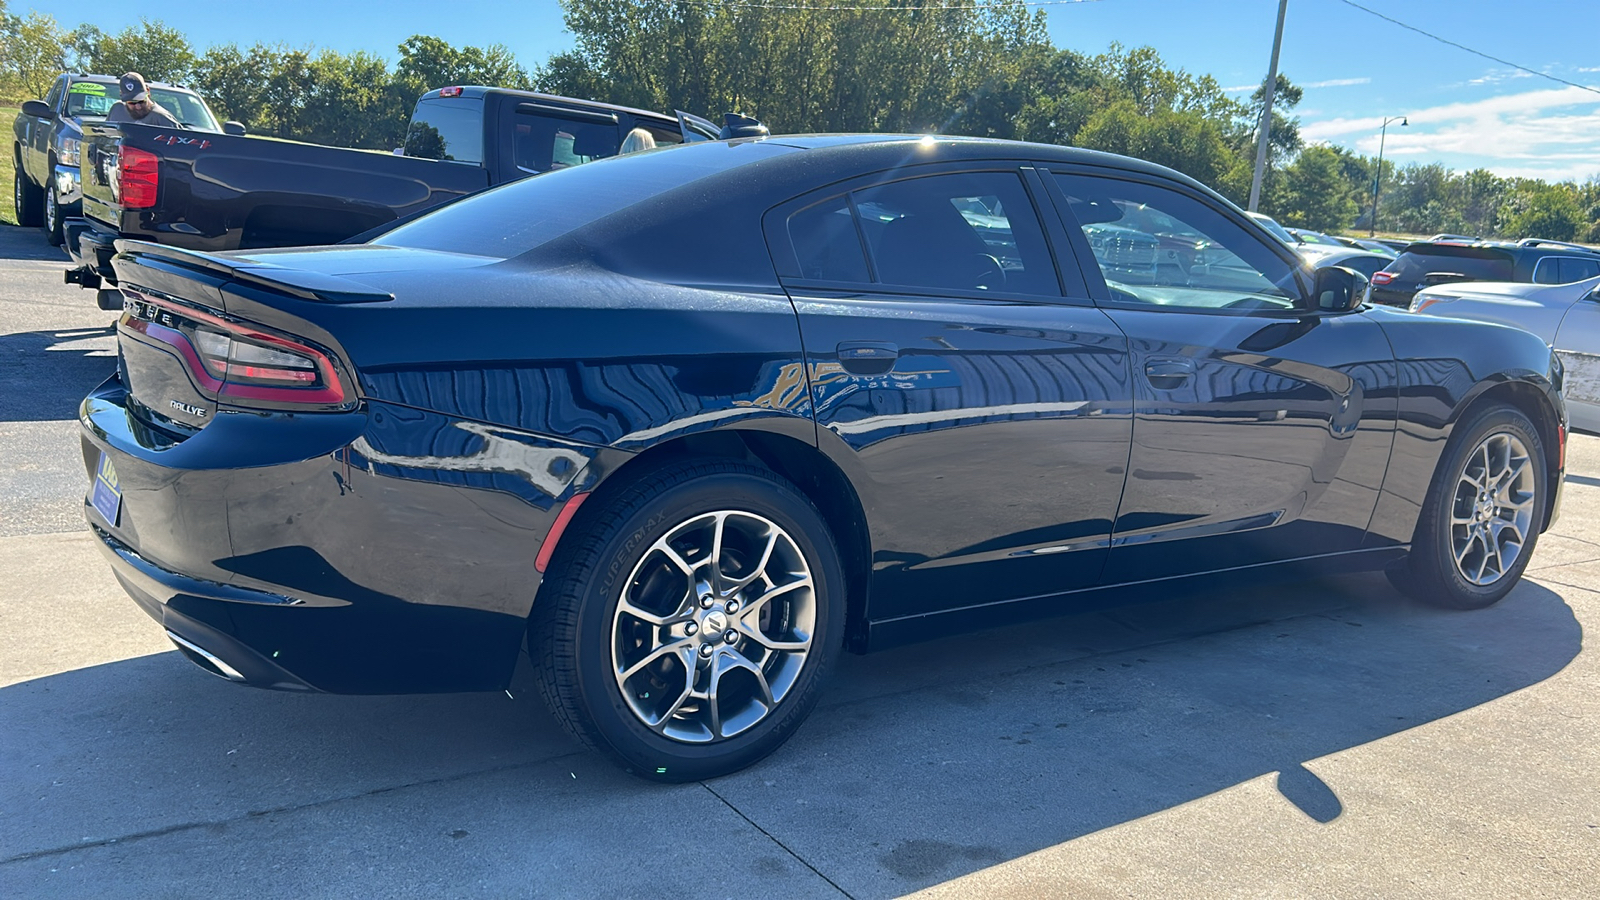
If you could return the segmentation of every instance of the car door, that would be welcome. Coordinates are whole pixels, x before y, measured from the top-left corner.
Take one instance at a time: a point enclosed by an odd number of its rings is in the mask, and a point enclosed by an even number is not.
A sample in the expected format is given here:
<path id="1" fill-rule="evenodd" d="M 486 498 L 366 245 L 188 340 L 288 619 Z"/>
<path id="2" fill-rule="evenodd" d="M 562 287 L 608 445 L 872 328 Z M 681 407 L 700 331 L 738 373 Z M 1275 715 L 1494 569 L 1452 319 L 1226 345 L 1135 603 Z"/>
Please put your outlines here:
<path id="1" fill-rule="evenodd" d="M 1568 309 L 1562 318 L 1554 337 L 1553 345 L 1565 368 L 1563 391 L 1573 426 L 1588 431 L 1600 431 L 1600 281 L 1591 281 L 1584 285 L 1582 294 Z"/>
<path id="2" fill-rule="evenodd" d="M 1129 339 L 1135 390 L 1133 435 L 1128 478 L 1116 522 L 1104 581 L 1115 584 L 1358 550 L 1382 485 L 1392 442 L 1396 370 L 1390 346 L 1379 325 L 1363 312 L 1323 313 L 1309 299 L 1310 271 L 1232 208 L 1175 181 L 1084 167 L 1058 170 L 1051 175 L 1052 195 L 1095 266 L 1085 266 L 1091 293 Z M 1118 228 L 1131 233 L 1111 242 L 1086 239 Z"/>
<path id="3" fill-rule="evenodd" d="M 1054 595 L 1098 584 L 1128 458 L 1131 390 L 1126 339 L 1107 316 L 1094 307 L 1056 221 L 1054 255 L 1022 168 L 1016 162 L 904 169 L 838 186 L 775 209 L 765 218 L 769 245 L 799 317 L 806 356 L 807 392 L 823 446 L 842 461 L 861 497 L 872 540 L 872 618 L 877 621 Z"/>
<path id="4" fill-rule="evenodd" d="M 50 175 L 48 161 L 50 138 L 56 125 L 51 118 L 25 117 L 31 120 L 24 151 L 24 161 L 25 171 L 31 180 L 40 185 L 47 185 Z M 66 81 L 66 76 L 60 76 L 54 82 L 43 100 L 50 108 L 58 110 Z"/>

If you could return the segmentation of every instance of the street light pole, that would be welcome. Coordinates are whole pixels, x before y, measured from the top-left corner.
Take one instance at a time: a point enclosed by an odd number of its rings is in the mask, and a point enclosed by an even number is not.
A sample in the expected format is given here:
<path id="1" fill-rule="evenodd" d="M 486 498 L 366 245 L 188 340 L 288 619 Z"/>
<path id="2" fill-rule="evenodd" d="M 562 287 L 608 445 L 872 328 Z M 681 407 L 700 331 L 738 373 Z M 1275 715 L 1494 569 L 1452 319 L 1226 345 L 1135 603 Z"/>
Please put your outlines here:
<path id="1" fill-rule="evenodd" d="M 1406 116 L 1384 118 L 1380 136 L 1380 151 L 1377 164 L 1377 170 L 1374 180 L 1372 212 L 1369 222 L 1369 237 L 1375 237 L 1376 229 L 1382 172 L 1382 166 L 1387 124 L 1399 118 L 1403 128 L 1409 124 Z"/>
<path id="2" fill-rule="evenodd" d="M 1257 150 L 1248 207 L 1251 212 L 1257 211 L 1262 187 L 1267 156 L 1268 143 L 1281 44 L 1288 0 L 1280 0 L 1268 77 L 1264 87 L 1264 105 L 1260 122 Z"/>

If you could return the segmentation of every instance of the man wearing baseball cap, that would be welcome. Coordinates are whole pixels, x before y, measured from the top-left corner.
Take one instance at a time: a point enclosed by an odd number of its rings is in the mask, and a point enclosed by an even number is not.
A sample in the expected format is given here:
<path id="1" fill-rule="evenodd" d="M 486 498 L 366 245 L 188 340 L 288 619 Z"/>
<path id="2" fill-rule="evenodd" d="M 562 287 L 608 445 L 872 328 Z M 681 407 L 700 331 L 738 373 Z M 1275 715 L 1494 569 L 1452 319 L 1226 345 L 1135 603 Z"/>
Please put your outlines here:
<path id="1" fill-rule="evenodd" d="M 136 72 L 128 72 L 119 79 L 121 101 L 113 105 L 104 120 L 108 123 L 134 123 L 175 128 L 182 127 L 175 117 L 151 98 L 144 77 Z"/>

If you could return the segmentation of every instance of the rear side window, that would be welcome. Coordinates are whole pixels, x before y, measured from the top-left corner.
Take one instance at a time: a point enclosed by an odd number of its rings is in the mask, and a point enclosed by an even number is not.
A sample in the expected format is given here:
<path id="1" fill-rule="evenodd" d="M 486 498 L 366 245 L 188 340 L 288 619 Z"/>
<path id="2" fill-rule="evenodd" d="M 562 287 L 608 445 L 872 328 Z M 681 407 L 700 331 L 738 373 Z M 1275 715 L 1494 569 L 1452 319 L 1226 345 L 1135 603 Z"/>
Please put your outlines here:
<path id="1" fill-rule="evenodd" d="M 515 165 L 525 173 L 536 174 L 570 167 L 616 155 L 622 138 L 619 125 L 613 122 L 594 122 L 519 111 L 513 116 L 513 156 Z"/>
<path id="2" fill-rule="evenodd" d="M 1534 272 L 1534 282 L 1544 284 L 1568 284 L 1600 276 L 1600 260 L 1595 260 L 1572 257 L 1547 257 L 1539 261 Z"/>
<path id="3" fill-rule="evenodd" d="M 791 216 L 787 227 L 804 278 L 947 290 L 964 293 L 976 291 L 1061 297 L 1059 283 L 1038 217 L 1018 175 L 1001 171 L 927 176 L 860 190 L 807 208 Z M 871 273 L 863 256 L 863 238 Z"/>
<path id="4" fill-rule="evenodd" d="M 483 137 L 482 102 L 475 99 L 436 98 L 423 100 L 418 103 L 406 136 L 405 156 L 479 164 L 483 161 Z"/>
<path id="5" fill-rule="evenodd" d="M 836 197 L 794 213 L 789 220 L 789 231 L 803 277 L 809 279 L 864 283 L 871 281 L 848 197 Z"/>
<path id="6" fill-rule="evenodd" d="M 1514 279 L 1514 266 L 1512 258 L 1505 252 L 1488 248 L 1456 247 L 1439 246 L 1422 249 L 1407 249 L 1386 269 L 1402 281 L 1419 281 L 1429 274 L 1444 273 L 1458 274 L 1472 280 L 1487 281 L 1510 281 Z"/>

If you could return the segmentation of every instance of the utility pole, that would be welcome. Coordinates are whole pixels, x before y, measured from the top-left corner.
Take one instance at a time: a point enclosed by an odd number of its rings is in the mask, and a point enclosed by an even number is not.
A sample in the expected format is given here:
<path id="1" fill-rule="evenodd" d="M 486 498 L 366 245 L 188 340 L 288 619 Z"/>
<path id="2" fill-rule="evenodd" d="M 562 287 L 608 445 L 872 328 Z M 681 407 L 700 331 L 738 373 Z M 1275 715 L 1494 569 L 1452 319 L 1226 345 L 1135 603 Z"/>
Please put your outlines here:
<path id="1" fill-rule="evenodd" d="M 1378 207 L 1381 183 L 1384 148 L 1387 124 L 1399 117 L 1402 126 L 1408 126 L 1408 117 L 1404 116 L 1388 117 L 1383 120 L 1380 138 L 1380 150 L 1377 163 L 1377 172 L 1374 178 L 1371 218 L 1369 222 L 1369 237 L 1375 237 L 1378 214 Z"/>
<path id="2" fill-rule="evenodd" d="M 1288 0 L 1279 0 L 1276 28 L 1268 77 L 1265 84 L 1264 103 L 1260 124 L 1253 178 L 1249 197 L 1248 210 L 1254 212 L 1258 208 L 1266 163 L 1280 50 Z"/>

